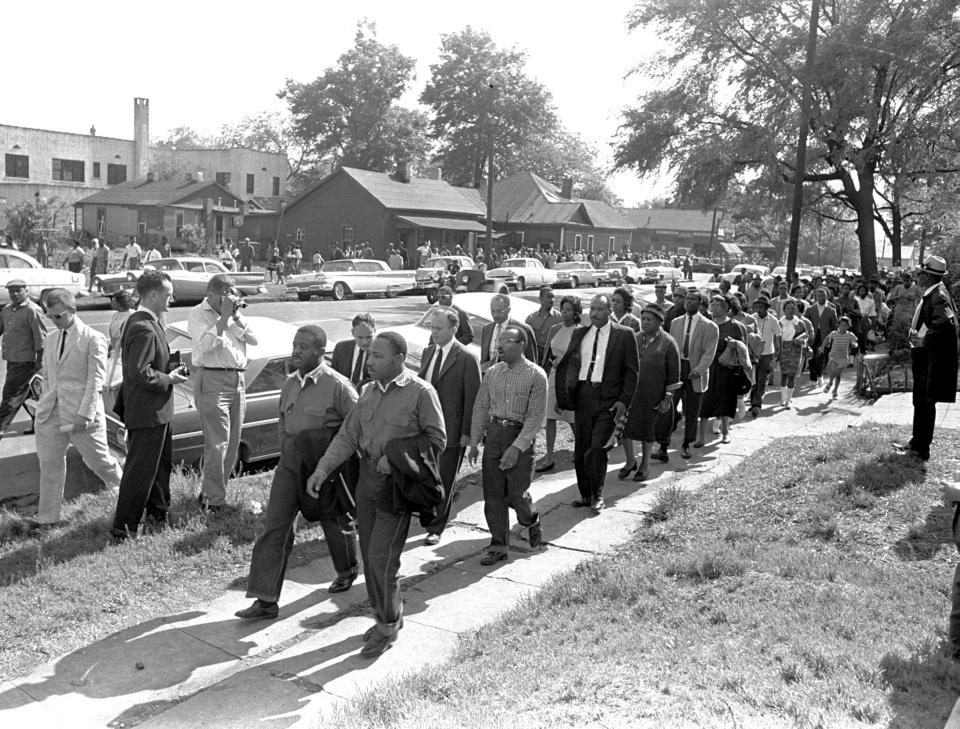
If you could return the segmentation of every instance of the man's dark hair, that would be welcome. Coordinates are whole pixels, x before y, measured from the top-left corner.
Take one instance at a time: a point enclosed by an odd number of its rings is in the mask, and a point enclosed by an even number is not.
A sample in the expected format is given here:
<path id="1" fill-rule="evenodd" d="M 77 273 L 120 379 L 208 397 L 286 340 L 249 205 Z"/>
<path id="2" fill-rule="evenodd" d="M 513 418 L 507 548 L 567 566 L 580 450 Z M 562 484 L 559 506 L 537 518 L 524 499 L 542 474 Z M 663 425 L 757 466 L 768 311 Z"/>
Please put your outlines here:
<path id="1" fill-rule="evenodd" d="M 137 280 L 135 289 L 140 298 L 142 298 L 151 292 L 163 289 L 163 283 L 172 281 L 169 274 L 164 271 L 149 269 L 143 272 Z"/>
<path id="2" fill-rule="evenodd" d="M 539 294 L 537 295 L 541 296 L 546 293 L 551 293 L 555 290 L 550 286 L 542 286 L 539 290 Z"/>
<path id="3" fill-rule="evenodd" d="M 390 331 L 385 331 L 377 334 L 375 339 L 383 339 L 389 342 L 394 354 L 401 354 L 405 359 L 407 355 L 407 344 L 403 336 L 396 332 Z"/>
<path id="4" fill-rule="evenodd" d="M 318 325 L 312 324 L 309 324 L 298 327 L 297 333 L 304 333 L 310 335 L 314 339 L 315 345 L 317 348 L 322 350 L 326 348 L 327 338 L 326 334 L 323 328 Z"/>
<path id="5" fill-rule="evenodd" d="M 356 314 L 352 320 L 351 328 L 355 328 L 360 324 L 365 324 L 375 331 L 376 329 L 376 325 L 375 320 L 371 314 L 367 313 Z"/>
<path id="6" fill-rule="evenodd" d="M 526 332 L 523 328 L 515 326 L 507 326 L 503 331 L 505 335 L 508 332 L 514 332 L 515 334 L 514 338 L 522 345 L 526 346 L 527 342 L 527 336 Z"/>
<path id="7" fill-rule="evenodd" d="M 208 294 L 212 293 L 222 295 L 227 293 L 235 288 L 235 281 L 230 275 L 220 273 L 213 276 L 208 282 L 206 289 Z"/>

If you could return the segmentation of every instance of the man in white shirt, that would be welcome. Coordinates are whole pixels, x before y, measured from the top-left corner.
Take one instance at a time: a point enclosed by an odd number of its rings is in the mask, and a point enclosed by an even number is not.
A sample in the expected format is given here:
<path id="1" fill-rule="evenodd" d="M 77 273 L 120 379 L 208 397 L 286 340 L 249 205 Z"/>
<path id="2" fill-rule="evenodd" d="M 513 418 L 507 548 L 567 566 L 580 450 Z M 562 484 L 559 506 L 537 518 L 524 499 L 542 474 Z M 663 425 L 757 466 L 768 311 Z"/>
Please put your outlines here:
<path id="1" fill-rule="evenodd" d="M 241 300 L 233 279 L 225 274 L 217 274 L 209 280 L 205 300 L 192 308 L 188 320 L 188 330 L 193 344 L 192 364 L 195 371 L 193 384 L 195 404 L 200 418 L 204 441 L 203 474 L 200 500 L 210 511 L 219 511 L 226 504 L 226 483 L 237 462 L 241 432 L 245 411 L 245 385 L 243 373 L 247 365 L 246 346 L 257 344 L 257 339 L 240 312 Z"/>
<path id="2" fill-rule="evenodd" d="M 759 416 L 769 377 L 773 370 L 775 362 L 779 360 L 782 331 L 779 323 L 775 317 L 769 315 L 769 299 L 761 294 L 754 303 L 755 312 L 754 317 L 758 333 L 762 340 L 762 349 L 756 367 L 756 373 L 755 382 L 751 391 L 751 415 L 755 418 Z"/>
<path id="3" fill-rule="evenodd" d="M 143 253 L 141 248 L 137 242 L 135 237 L 131 237 L 130 241 L 124 250 L 124 255 L 120 266 L 132 270 L 140 269 L 140 264 Z"/>
<path id="4" fill-rule="evenodd" d="M 162 256 L 160 252 L 156 246 L 151 246 L 145 255 L 144 262 L 148 263 L 155 260 L 159 260 Z"/>

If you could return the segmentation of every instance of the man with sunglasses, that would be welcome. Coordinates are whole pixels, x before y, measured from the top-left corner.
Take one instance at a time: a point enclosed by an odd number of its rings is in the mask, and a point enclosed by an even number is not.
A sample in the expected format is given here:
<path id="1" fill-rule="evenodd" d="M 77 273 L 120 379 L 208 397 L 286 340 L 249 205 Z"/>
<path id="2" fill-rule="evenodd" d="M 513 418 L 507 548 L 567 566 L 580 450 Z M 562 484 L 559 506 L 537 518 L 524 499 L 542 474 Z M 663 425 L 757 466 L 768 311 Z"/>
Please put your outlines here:
<path id="1" fill-rule="evenodd" d="M 44 382 L 43 391 L 36 408 L 36 446 L 40 469 L 40 488 L 37 520 L 41 526 L 59 522 L 66 474 L 66 451 L 72 443 L 86 464 L 110 489 L 118 488 L 122 474 L 119 464 L 109 452 L 103 402 L 100 394 L 105 379 L 107 344 L 103 336 L 77 318 L 75 296 L 63 289 L 53 289 L 46 298 L 47 315 L 56 327 L 46 338 L 43 359 Z"/>
<path id="2" fill-rule="evenodd" d="M 6 364 L 6 375 L 0 399 L 0 433 L 6 430 L 26 398 L 30 379 L 42 367 L 43 343 L 47 332 L 42 310 L 29 299 L 27 285 L 24 280 L 14 279 L 6 283 L 10 301 L 0 312 L 0 335 L 2 339 L 2 357 Z M 34 432 L 32 427 L 28 433 Z"/>

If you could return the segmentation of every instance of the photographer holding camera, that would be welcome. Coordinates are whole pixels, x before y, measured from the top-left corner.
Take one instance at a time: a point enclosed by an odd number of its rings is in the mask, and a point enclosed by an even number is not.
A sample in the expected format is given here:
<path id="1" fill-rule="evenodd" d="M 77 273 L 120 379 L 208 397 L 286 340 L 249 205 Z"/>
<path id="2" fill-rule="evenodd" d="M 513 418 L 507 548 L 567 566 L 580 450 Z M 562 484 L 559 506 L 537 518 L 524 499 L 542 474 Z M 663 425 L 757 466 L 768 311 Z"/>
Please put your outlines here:
<path id="1" fill-rule="evenodd" d="M 204 301 L 192 308 L 188 320 L 188 331 L 193 344 L 192 364 L 195 371 L 193 384 L 195 404 L 200 418 L 204 441 L 203 474 L 200 502 L 211 511 L 219 511 L 226 503 L 226 484 L 237 461 L 241 431 L 245 410 L 245 385 L 243 373 L 247 364 L 246 345 L 256 345 L 258 340 L 239 311 L 247 305 L 240 297 L 233 279 L 224 273 L 211 278 L 207 285 L 207 295 Z"/>

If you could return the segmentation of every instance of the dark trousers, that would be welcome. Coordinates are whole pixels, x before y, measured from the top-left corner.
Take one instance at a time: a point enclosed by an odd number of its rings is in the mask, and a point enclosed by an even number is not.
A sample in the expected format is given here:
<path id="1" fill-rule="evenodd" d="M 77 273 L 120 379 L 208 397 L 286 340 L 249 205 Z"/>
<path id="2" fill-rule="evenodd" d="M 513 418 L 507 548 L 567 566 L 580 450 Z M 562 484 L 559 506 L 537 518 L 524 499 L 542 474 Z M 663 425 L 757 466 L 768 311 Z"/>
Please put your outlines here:
<path id="1" fill-rule="evenodd" d="M 927 353 L 924 348 L 912 348 L 911 353 L 914 384 L 912 399 L 914 408 L 912 437 L 909 446 L 914 450 L 925 456 L 929 456 L 931 446 L 934 434 L 936 419 L 936 402 L 929 400 L 927 395 L 928 385 L 928 368 Z"/>
<path id="2" fill-rule="evenodd" d="M 825 356 L 822 350 L 822 342 L 819 341 L 819 334 L 813 348 L 813 355 L 809 363 L 810 380 L 814 382 L 818 380 L 823 375 L 825 363 Z"/>
<path id="3" fill-rule="evenodd" d="M 949 617 L 948 636 L 948 640 L 951 642 L 953 651 L 960 651 L 960 564 L 958 564 L 954 573 L 952 585 L 952 605 Z"/>
<path id="4" fill-rule="evenodd" d="M 439 456 L 439 472 L 444 491 L 444 501 L 436 508 L 436 516 L 427 528 L 427 533 L 442 534 L 449 520 L 451 512 L 453 489 L 461 459 L 462 447 L 445 448 Z"/>
<path id="5" fill-rule="evenodd" d="M 262 530 L 254 546 L 247 586 L 247 597 L 255 598 L 268 602 L 278 602 L 289 558 L 294 544 L 296 517 L 300 508 L 299 500 L 298 465 L 292 466 L 282 458 L 275 470 Z M 344 577 L 358 574 L 357 532 L 353 518 L 349 513 L 338 518 L 321 519 L 320 523 L 330 555 L 338 576 Z"/>
<path id="6" fill-rule="evenodd" d="M 172 466 L 172 428 L 169 424 L 145 428 L 135 428 L 128 431 L 129 443 L 119 490 L 118 502 L 112 528 L 113 536 L 122 537 L 137 534 L 139 523 L 145 510 L 148 516 L 160 521 L 166 521 L 170 500 L 170 477 Z"/>
<path id="7" fill-rule="evenodd" d="M 402 605 L 398 577 L 402 552 L 408 535 L 411 517 L 409 512 L 394 513 L 384 511 L 377 506 L 384 488 L 391 488 L 389 477 L 376 472 L 375 461 L 364 457 L 360 463 L 360 471 L 356 497 L 359 544 L 364 567 L 365 582 L 369 599 L 377 624 L 377 629 L 384 635 L 396 633 L 402 613 Z"/>
<path id="8" fill-rule="evenodd" d="M 579 382 L 577 389 L 574 429 L 575 442 L 574 451 L 574 461 L 578 487 L 582 498 L 592 500 L 600 499 L 608 464 L 608 455 L 605 446 L 615 428 L 614 416 L 609 409 L 598 403 L 599 388 L 585 382 Z"/>
<path id="9" fill-rule="evenodd" d="M 755 383 L 750 394 L 751 408 L 762 409 L 763 400 L 770 375 L 772 373 L 774 364 L 774 355 L 761 355 L 757 364 L 755 372 Z"/>
<path id="10" fill-rule="evenodd" d="M 674 430 L 678 422 L 678 401 L 682 400 L 684 423 L 683 445 L 686 446 L 698 439 L 698 424 L 704 393 L 694 392 L 693 383 L 690 377 L 690 360 L 681 360 L 681 388 L 675 393 L 673 402 L 674 412 Z"/>
<path id="11" fill-rule="evenodd" d="M 533 474 L 533 445 L 521 453 L 514 467 L 503 471 L 498 464 L 504 453 L 512 445 L 522 428 L 518 426 L 507 427 L 491 422 L 486 429 L 482 462 L 482 484 L 484 499 L 484 512 L 487 525 L 491 535 L 490 551 L 505 554 L 509 551 L 509 508 L 514 508 L 520 525 L 527 526 L 537 523 L 539 516 L 533 505 L 529 490 Z"/>
<path id="12" fill-rule="evenodd" d="M 28 393 L 29 380 L 37 370 L 34 360 L 29 362 L 6 362 L 6 375 L 0 397 L 0 432 L 6 430 L 27 397 Z"/>

